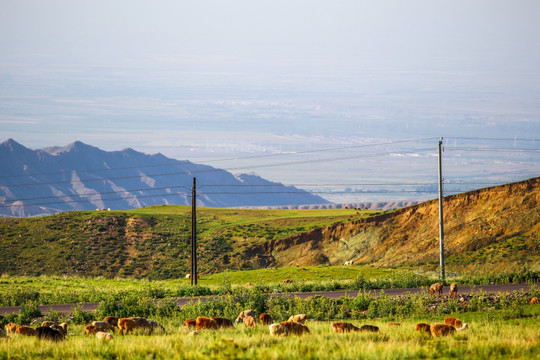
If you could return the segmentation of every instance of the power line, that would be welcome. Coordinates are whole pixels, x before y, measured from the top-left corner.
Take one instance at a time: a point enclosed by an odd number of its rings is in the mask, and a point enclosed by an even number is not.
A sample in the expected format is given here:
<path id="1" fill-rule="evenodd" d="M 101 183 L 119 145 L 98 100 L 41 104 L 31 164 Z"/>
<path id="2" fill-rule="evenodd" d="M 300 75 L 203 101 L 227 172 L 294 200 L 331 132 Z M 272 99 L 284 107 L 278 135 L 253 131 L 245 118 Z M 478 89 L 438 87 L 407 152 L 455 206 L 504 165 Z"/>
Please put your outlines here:
<path id="1" fill-rule="evenodd" d="M 342 150 L 347 150 L 359 148 L 398 144 L 403 143 L 418 142 L 436 139 L 434 138 L 422 138 L 418 139 L 397 140 L 379 143 L 347 146 L 331 148 L 310 150 L 273 154 L 255 155 L 251 156 L 216 159 L 205 160 L 205 163 L 210 163 L 224 161 L 228 161 L 274 157 L 307 154 L 311 153 L 337 151 Z M 66 175 L 74 171 L 78 173 L 93 172 L 110 171 L 136 169 L 169 166 L 175 166 L 184 165 L 188 163 L 196 165 L 195 163 L 185 160 L 175 160 L 175 163 L 165 164 L 161 164 L 138 166 L 134 166 L 111 168 L 88 169 L 72 170 L 56 172 L 13 175 L 0 176 L 0 178 L 7 178 L 33 176 L 58 175 Z"/>
<path id="2" fill-rule="evenodd" d="M 268 191 L 246 192 L 207 192 L 199 193 L 199 195 L 245 195 L 268 194 L 289 194 L 302 195 L 325 194 L 329 195 L 336 194 L 387 194 L 412 193 L 435 193 L 438 191 L 420 190 L 380 191 L 341 191 L 329 192 L 317 191 L 309 192 L 299 190 L 301 191 Z M 22 204 L 21 205 L 13 203 L 21 200 L 15 200 L 10 204 L 4 204 L 0 205 L 0 208 L 8 208 L 14 206 L 38 206 L 58 204 L 79 203 L 92 203 L 98 201 L 104 202 L 107 201 L 125 201 L 133 199 L 136 200 L 143 198 L 156 198 L 176 196 L 180 196 L 187 193 L 174 193 L 176 194 L 166 193 L 167 194 L 142 195 L 138 196 L 132 195 L 124 197 L 110 198 L 98 198 L 94 200 L 90 199 L 80 200 L 56 201 Z M 97 197 L 99 194 L 95 194 Z"/>
<path id="3" fill-rule="evenodd" d="M 444 149 L 447 150 L 456 150 L 475 151 L 479 151 L 500 152 L 540 152 L 540 149 L 526 149 L 520 148 L 522 149 L 510 148 L 490 148 L 468 147 L 453 147 L 445 146 Z"/>
<path id="4" fill-rule="evenodd" d="M 225 188 L 232 187 L 240 188 L 275 187 L 293 187 L 297 188 L 306 187 L 325 187 L 360 186 L 377 186 L 381 187 L 396 186 L 433 186 L 438 184 L 434 182 L 419 183 L 414 183 L 330 183 L 322 184 L 282 184 L 278 183 L 272 184 L 207 184 L 198 186 L 197 189 L 216 187 L 221 187 Z M 56 195 L 15 199 L 9 201 L 33 201 L 49 199 L 56 199 L 76 197 L 93 197 L 112 194 L 116 194 L 138 192 L 143 192 L 181 188 L 191 190 L 186 186 L 181 185 L 177 186 L 173 186 L 150 188 L 142 188 L 113 191 L 80 193 L 68 195 Z M 448 186 L 477 185 L 500 185 L 505 183 L 497 182 L 460 182 L 458 183 L 444 183 Z M 366 191 L 350 191 L 345 190 L 334 192 L 312 191 L 306 193 L 320 194 L 347 193 L 366 193 Z M 152 196 L 150 195 L 134 195 L 135 198 Z M 179 192 L 171 195 L 177 195 L 182 194 Z M 380 191 L 380 193 L 386 193 L 389 191 Z M 206 192 L 206 194 L 218 194 L 214 193 Z M 420 189 L 414 192 L 422 192 Z M 152 195 L 158 197 L 164 195 Z M 91 200 L 82 200 L 86 202 Z M 276 193 L 275 191 L 268 193 Z M 240 192 L 240 194 L 248 192 Z M 250 192 L 252 195 L 254 192 Z"/>
<path id="5" fill-rule="evenodd" d="M 540 141 L 540 139 L 536 139 L 516 138 L 501 138 L 481 137 L 454 137 L 448 136 L 450 137 L 445 137 L 445 139 L 450 139 L 471 140 L 479 140 L 500 141 L 511 141 L 536 142 Z"/>
<path id="6" fill-rule="evenodd" d="M 120 180 L 140 178 L 160 177 L 182 175 L 189 175 L 212 172 L 223 172 L 239 170 L 264 168 L 282 166 L 298 165 L 302 164 L 319 163 L 333 161 L 337 161 L 366 158 L 378 157 L 392 155 L 414 154 L 420 152 L 434 150 L 431 148 L 423 148 L 407 151 L 398 151 L 375 154 L 369 154 L 349 156 L 322 159 L 302 160 L 297 161 L 247 166 L 243 166 L 225 169 L 218 169 L 214 168 L 203 170 L 198 170 L 175 172 L 169 173 L 155 174 L 135 175 L 103 178 L 99 178 L 79 180 L 31 183 L 7 185 L 4 186 L 15 187 L 46 185 L 55 185 L 59 184 L 91 182 L 114 180 Z"/>

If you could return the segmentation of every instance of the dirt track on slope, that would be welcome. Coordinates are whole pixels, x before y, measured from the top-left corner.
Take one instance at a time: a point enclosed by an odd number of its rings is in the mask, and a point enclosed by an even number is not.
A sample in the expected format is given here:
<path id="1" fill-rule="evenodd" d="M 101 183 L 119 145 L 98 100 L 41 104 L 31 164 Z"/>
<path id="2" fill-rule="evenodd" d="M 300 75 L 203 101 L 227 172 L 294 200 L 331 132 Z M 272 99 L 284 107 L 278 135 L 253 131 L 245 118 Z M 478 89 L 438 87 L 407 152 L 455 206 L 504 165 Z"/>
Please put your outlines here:
<path id="1" fill-rule="evenodd" d="M 491 294 L 495 294 L 502 292 L 522 291 L 526 292 L 530 291 L 532 284 L 508 284 L 504 285 L 490 285 L 468 286 L 459 286 L 459 294 L 471 294 L 481 292 L 485 292 Z M 331 298 L 338 298 L 343 296 L 356 297 L 359 291 L 353 290 L 345 291 L 325 291 L 298 293 L 274 293 L 273 296 L 297 296 L 303 299 L 313 296 L 321 296 Z M 40 305 L 39 308 L 42 314 L 47 314 L 50 308 L 59 313 L 72 313 L 77 304 L 56 304 L 54 305 Z M 418 293 L 425 291 L 425 288 L 409 288 L 405 289 L 383 289 L 384 293 L 389 296 L 399 296 Z M 193 301 L 205 301 L 210 298 L 220 297 L 218 296 L 207 296 L 179 298 L 175 299 L 179 307 Z M 19 312 L 21 308 L 19 305 L 15 307 L 0 307 L 0 315 L 6 315 Z M 99 303 L 82 303 L 82 311 L 93 311 L 97 309 Z M 370 290 L 375 297 L 380 296 L 381 290 Z"/>

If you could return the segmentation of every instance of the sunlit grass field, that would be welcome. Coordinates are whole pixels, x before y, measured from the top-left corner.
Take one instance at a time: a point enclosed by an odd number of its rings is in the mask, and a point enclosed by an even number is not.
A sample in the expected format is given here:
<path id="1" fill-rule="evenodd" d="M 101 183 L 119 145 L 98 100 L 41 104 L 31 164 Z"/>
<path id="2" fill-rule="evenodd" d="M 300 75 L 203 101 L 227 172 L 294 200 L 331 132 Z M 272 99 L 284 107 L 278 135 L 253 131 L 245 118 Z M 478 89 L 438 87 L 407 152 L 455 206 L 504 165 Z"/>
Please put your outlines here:
<path id="1" fill-rule="evenodd" d="M 179 320 L 164 322 L 167 331 L 167 335 L 134 335 L 120 336 L 115 333 L 113 342 L 101 341 L 93 337 L 85 337 L 82 324 L 69 329 L 69 339 L 59 344 L 15 335 L 10 340 L 0 339 L 0 359 L 206 359 L 417 359 L 422 358 L 465 359 L 534 359 L 540 357 L 540 307 L 528 306 L 524 318 L 505 320 L 497 316 L 497 311 L 463 314 L 463 320 L 469 323 L 470 329 L 446 338 L 432 338 L 415 332 L 414 325 L 418 322 L 438 323 L 444 321 L 442 316 L 426 319 L 402 320 L 401 326 L 389 327 L 386 320 L 351 320 L 356 325 L 372 324 L 380 327 L 380 334 L 363 333 L 333 334 L 328 321 L 308 321 L 309 335 L 280 338 L 270 337 L 267 326 L 258 326 L 255 330 L 237 324 L 234 329 L 214 331 L 202 331 L 196 336 L 188 336 L 188 331 Z"/>

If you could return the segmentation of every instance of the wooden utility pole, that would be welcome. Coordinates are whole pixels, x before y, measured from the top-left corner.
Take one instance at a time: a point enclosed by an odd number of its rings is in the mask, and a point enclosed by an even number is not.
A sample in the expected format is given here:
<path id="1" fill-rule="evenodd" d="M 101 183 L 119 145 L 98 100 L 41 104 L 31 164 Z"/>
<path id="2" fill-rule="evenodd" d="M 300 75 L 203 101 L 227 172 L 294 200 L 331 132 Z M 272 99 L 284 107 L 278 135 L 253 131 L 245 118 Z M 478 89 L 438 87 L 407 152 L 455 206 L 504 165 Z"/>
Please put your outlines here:
<path id="1" fill-rule="evenodd" d="M 196 245 L 197 241 L 196 236 L 196 223 L 197 225 L 196 218 L 196 179 L 194 176 L 193 180 L 192 193 L 192 223 L 191 246 L 191 285 L 197 285 L 197 260 Z"/>
<path id="2" fill-rule="evenodd" d="M 438 145 L 438 165 L 439 195 L 439 231 L 440 253 L 440 275 L 443 282 L 445 281 L 445 268 L 444 245 L 444 234 L 443 211 L 443 188 L 442 167 L 441 150 L 443 139 L 444 138 L 440 138 Z"/>

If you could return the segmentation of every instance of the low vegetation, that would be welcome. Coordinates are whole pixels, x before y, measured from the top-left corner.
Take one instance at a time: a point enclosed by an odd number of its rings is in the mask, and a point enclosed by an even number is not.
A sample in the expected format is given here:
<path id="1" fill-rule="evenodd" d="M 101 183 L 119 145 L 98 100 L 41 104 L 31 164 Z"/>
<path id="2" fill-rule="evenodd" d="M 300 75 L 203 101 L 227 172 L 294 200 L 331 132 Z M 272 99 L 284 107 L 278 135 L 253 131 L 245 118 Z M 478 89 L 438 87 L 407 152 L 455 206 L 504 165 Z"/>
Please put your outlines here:
<path id="1" fill-rule="evenodd" d="M 401 288 L 427 287 L 438 279 L 437 278 L 418 274 L 413 271 L 367 268 L 354 266 L 344 267 L 317 266 L 317 267 L 271 269 L 228 272 L 202 276 L 198 286 L 190 286 L 187 279 L 164 280 L 83 278 L 75 277 L 11 277 L 5 276 L 0 279 L 0 306 L 21 306 L 29 303 L 50 304 L 97 302 L 106 300 L 120 301 L 127 297 L 135 297 L 159 299 L 205 295 L 228 294 L 248 288 L 253 288 L 265 293 L 349 290 L 353 291 Z M 475 285 L 521 283 L 539 283 L 540 272 L 521 272 L 517 273 L 470 275 L 455 280 L 464 285 Z M 283 279 L 292 281 L 284 283 Z"/>

